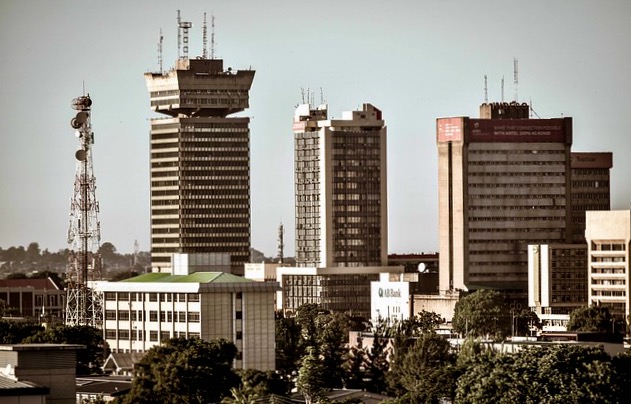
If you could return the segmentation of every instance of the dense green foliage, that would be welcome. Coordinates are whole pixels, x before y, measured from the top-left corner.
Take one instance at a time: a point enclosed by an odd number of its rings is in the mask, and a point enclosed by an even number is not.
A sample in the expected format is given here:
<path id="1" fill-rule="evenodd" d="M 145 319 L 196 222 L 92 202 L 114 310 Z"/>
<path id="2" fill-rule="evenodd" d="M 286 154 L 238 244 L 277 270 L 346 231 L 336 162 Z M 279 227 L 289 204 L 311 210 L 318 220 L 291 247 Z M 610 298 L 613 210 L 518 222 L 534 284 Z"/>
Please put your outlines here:
<path id="1" fill-rule="evenodd" d="M 200 339 L 174 338 L 150 349 L 136 368 L 131 391 L 124 397 L 124 403 L 197 403 L 220 402 L 223 398 L 231 395 L 231 388 L 239 386 L 239 378 L 232 368 L 232 364 L 237 354 L 237 350 L 233 343 L 221 339 L 208 342 Z"/>
<path id="2" fill-rule="evenodd" d="M 325 374 L 325 367 L 320 359 L 316 354 L 316 351 L 314 347 L 309 347 L 306 354 L 303 359 L 296 381 L 296 385 L 298 392 L 302 394 L 305 399 L 305 403 L 310 404 L 316 402 L 322 397 L 322 393 L 327 390 Z"/>
<path id="3" fill-rule="evenodd" d="M 614 319 L 610 312 L 608 307 L 604 306 L 585 306 L 573 310 L 570 314 L 570 318 L 567 325 L 567 331 L 574 331 L 601 332 L 607 333 L 615 331 L 615 326 Z M 622 326 L 617 329 L 621 333 L 624 329 Z"/>
<path id="4" fill-rule="evenodd" d="M 456 304 L 452 323 L 454 331 L 462 335 L 477 337 L 492 337 L 497 339 L 501 339 L 511 334 L 511 318 L 510 307 L 504 301 L 503 297 L 499 292 L 492 290 L 479 290 L 460 299 Z"/>

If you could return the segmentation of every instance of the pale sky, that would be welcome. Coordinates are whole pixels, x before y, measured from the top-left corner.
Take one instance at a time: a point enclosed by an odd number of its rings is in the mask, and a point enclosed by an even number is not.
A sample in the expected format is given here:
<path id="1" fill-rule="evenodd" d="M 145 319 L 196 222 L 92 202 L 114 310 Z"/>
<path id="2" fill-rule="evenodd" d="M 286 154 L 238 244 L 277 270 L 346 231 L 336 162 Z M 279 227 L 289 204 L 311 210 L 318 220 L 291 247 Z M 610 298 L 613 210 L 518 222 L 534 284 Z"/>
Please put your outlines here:
<path id="1" fill-rule="evenodd" d="M 252 247 L 276 257 L 277 228 L 281 221 L 285 224 L 285 256 L 294 256 L 293 148 L 292 119 L 295 106 L 302 101 L 301 88 L 310 89 L 319 104 L 321 88 L 333 118 L 368 101 L 381 109 L 388 128 L 389 253 L 429 252 L 438 250 L 436 118 L 448 116 L 478 116 L 478 107 L 484 100 L 484 74 L 488 76 L 489 101 L 501 100 L 501 79 L 505 78 L 505 100 L 513 99 L 513 57 L 519 60 L 518 101 L 531 102 L 540 118 L 571 116 L 574 120 L 574 151 L 614 152 L 611 187 L 612 209 L 629 209 L 631 190 L 631 1 L 548 0 L 518 1 L 507 0 L 301 1 L 290 0 L 140 1 L 1 0 L 0 5 L 0 247 L 26 246 L 33 241 L 52 251 L 67 247 L 69 204 L 74 180 L 76 140 L 69 123 L 74 114 L 69 102 L 86 90 L 93 99 L 92 123 L 96 141 L 93 157 L 99 203 L 102 240 L 113 243 L 120 252 L 132 252 L 136 239 L 142 251 L 150 250 L 149 154 L 149 97 L 142 74 L 158 70 L 157 44 L 161 27 L 164 35 L 164 67 L 171 68 L 177 56 L 176 14 L 180 8 L 183 21 L 191 21 L 190 57 L 202 55 L 202 13 L 215 14 L 215 54 L 234 69 L 254 68 L 256 73 L 250 96 L 250 109 L 239 115 L 251 117 L 251 181 Z"/>

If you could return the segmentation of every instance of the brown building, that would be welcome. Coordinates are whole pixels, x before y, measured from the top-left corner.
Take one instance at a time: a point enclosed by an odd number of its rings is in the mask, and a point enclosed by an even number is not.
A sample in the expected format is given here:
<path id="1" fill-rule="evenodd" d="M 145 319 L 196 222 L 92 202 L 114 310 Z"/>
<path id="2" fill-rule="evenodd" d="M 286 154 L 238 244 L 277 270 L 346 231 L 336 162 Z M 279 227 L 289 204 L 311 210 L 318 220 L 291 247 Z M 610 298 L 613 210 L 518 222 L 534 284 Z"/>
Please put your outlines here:
<path id="1" fill-rule="evenodd" d="M 610 171 L 612 167 L 612 153 L 608 152 L 603 153 L 571 152 L 571 201 L 572 237 L 574 243 L 585 243 L 585 211 L 606 211 L 610 210 Z"/>
<path id="2" fill-rule="evenodd" d="M 63 322 L 66 297 L 66 292 L 62 289 L 50 278 L 31 278 L 27 279 L 4 279 L 0 280 L 0 300 L 4 300 L 12 315 L 23 317 L 35 317 L 47 322 Z"/>
<path id="3" fill-rule="evenodd" d="M 529 119 L 529 105 L 516 103 L 483 104 L 480 108 L 480 119 L 461 117 L 437 119 L 437 130 L 439 197 L 440 290 L 491 288 L 502 289 L 526 298 L 528 268 L 527 245 L 539 243 L 567 243 L 571 242 L 570 211 L 570 170 L 572 135 L 572 118 Z"/>
<path id="4" fill-rule="evenodd" d="M 151 119 L 151 250 L 153 272 L 168 272 L 172 253 L 230 255 L 232 273 L 243 275 L 243 265 L 249 261 L 250 237 L 250 136 L 248 117 L 229 117 L 249 107 L 249 91 L 255 74 L 254 70 L 223 70 L 223 60 L 201 58 L 195 59 L 179 58 L 174 69 L 164 73 L 145 73 L 145 80 L 150 93 L 151 109 L 167 117 Z"/>

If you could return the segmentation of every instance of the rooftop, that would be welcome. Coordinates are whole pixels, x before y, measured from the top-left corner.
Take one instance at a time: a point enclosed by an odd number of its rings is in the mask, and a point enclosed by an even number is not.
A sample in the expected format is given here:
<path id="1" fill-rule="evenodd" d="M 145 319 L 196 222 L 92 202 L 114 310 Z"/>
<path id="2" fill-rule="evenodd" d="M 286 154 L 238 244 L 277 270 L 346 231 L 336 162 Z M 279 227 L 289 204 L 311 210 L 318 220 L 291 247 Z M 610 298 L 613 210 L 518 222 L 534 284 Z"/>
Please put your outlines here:
<path id="1" fill-rule="evenodd" d="M 136 277 L 130 278 L 120 281 L 121 282 L 146 282 L 172 283 L 176 282 L 183 283 L 237 283 L 252 282 L 251 280 L 238 276 L 221 272 L 198 272 L 187 275 L 173 275 L 166 273 L 152 273 L 140 275 Z"/>

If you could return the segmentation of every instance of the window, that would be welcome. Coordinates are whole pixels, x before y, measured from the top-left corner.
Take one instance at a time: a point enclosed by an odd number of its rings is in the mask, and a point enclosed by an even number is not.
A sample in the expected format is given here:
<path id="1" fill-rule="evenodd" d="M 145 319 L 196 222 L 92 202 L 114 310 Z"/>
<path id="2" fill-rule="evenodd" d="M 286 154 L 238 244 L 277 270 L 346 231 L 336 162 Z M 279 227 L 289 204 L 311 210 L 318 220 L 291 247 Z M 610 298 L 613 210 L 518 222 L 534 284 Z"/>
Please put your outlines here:
<path id="1" fill-rule="evenodd" d="M 116 299 L 116 293 L 114 292 L 105 292 L 105 296 L 104 296 L 106 301 L 115 301 Z"/>
<path id="2" fill-rule="evenodd" d="M 160 332 L 160 340 L 163 341 L 164 341 L 171 338 L 170 333 L 169 331 L 164 331 Z"/>
<path id="3" fill-rule="evenodd" d="M 199 302 L 200 300 L 199 294 L 193 293 L 189 294 L 188 295 L 188 301 L 191 302 Z"/>
<path id="4" fill-rule="evenodd" d="M 129 311 L 125 311 L 127 310 L 123 311 L 119 311 L 119 320 L 124 321 L 128 321 L 129 319 Z"/>
<path id="5" fill-rule="evenodd" d="M 105 314 L 106 320 L 116 320 L 116 311 L 114 310 L 106 310 Z"/>
<path id="6" fill-rule="evenodd" d="M 237 331 L 236 334 L 236 340 L 241 340 L 242 338 L 242 331 Z"/>
<path id="7" fill-rule="evenodd" d="M 108 339 L 116 339 L 116 330 L 114 329 L 106 329 L 105 334 L 105 338 Z"/>
<path id="8" fill-rule="evenodd" d="M 157 322 L 158 320 L 158 312 L 153 310 L 151 311 L 150 312 L 149 321 L 152 322 Z"/>
<path id="9" fill-rule="evenodd" d="M 158 340 L 158 332 L 156 331 L 150 331 L 150 339 L 148 339 L 152 342 L 157 342 Z"/>
<path id="10" fill-rule="evenodd" d="M 187 322 L 186 321 L 186 312 L 182 311 L 178 312 L 178 322 L 183 323 Z"/>
<path id="11" fill-rule="evenodd" d="M 118 338 L 122 340 L 129 340 L 130 336 L 129 330 L 123 329 L 119 329 L 118 332 Z"/>
<path id="12" fill-rule="evenodd" d="M 235 319 L 240 320 L 242 319 L 242 311 L 236 311 L 235 314 Z"/>
<path id="13" fill-rule="evenodd" d="M 157 293 L 150 293 L 149 296 L 149 301 L 152 302 L 157 302 L 158 300 L 158 298 Z"/>
<path id="14" fill-rule="evenodd" d="M 193 312 L 188 312 L 188 321 L 191 322 L 200 322 L 200 317 L 199 313 Z"/>

